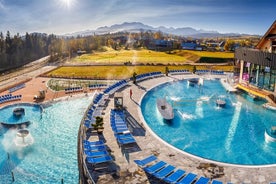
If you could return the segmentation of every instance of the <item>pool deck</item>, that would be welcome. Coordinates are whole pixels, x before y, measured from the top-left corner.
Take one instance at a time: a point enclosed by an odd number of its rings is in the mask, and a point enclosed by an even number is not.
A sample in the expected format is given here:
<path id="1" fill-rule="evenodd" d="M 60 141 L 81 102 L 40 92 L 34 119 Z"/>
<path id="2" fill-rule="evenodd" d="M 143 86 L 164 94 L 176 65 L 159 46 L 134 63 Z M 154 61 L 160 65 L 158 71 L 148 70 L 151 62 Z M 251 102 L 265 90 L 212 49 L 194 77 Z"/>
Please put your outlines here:
<path id="1" fill-rule="evenodd" d="M 234 165 L 230 165 L 222 163 L 213 162 L 193 156 L 176 149 L 163 141 L 152 132 L 144 121 L 140 111 L 140 102 L 143 96 L 149 89 L 162 83 L 175 81 L 196 76 L 191 74 L 186 74 L 184 75 L 176 75 L 165 77 L 161 77 L 148 80 L 142 81 L 135 85 L 130 82 L 128 83 L 129 85 L 118 91 L 122 92 L 124 101 L 123 101 L 127 114 L 127 121 L 131 123 L 134 137 L 138 144 L 131 147 L 126 147 L 120 148 L 117 143 L 109 123 L 110 115 L 110 110 L 113 109 L 113 98 L 110 98 L 108 105 L 104 111 L 104 127 L 103 137 L 106 141 L 107 146 L 109 147 L 114 158 L 114 161 L 111 165 L 107 172 L 103 171 L 91 172 L 97 184 L 98 183 L 161 183 L 146 175 L 133 161 L 136 159 L 142 159 L 152 154 L 157 155 L 159 159 L 177 167 L 183 169 L 187 172 L 192 172 L 200 176 L 204 176 L 216 179 L 224 182 L 239 183 L 254 183 L 267 184 L 271 182 L 276 182 L 276 165 L 263 167 L 250 167 Z M 77 94 L 81 96 L 86 94 L 82 93 L 66 94 L 63 92 L 56 93 L 48 89 L 47 88 L 46 83 L 48 79 L 37 77 L 26 83 L 26 87 L 15 92 L 14 94 L 22 94 L 23 96 L 22 100 L 1 104 L 0 107 L 13 103 L 22 102 L 33 102 L 33 96 L 41 89 L 47 90 L 45 101 L 52 101 L 61 97 L 69 98 Z M 98 138 L 98 135 L 87 134 L 87 138 L 90 140 L 94 140 Z M 130 99 L 129 92 L 132 88 L 132 99 Z M 93 95 L 92 91 L 87 95 Z M 0 94 L 6 94 L 6 91 Z M 216 77 L 221 78 L 221 76 L 217 76 Z"/>
<path id="2" fill-rule="evenodd" d="M 158 183 L 158 181 L 146 176 L 137 166 L 132 160 L 145 158 L 151 154 L 158 155 L 159 159 L 177 167 L 196 174 L 199 176 L 205 176 L 225 182 L 238 183 L 268 183 L 276 181 L 276 165 L 264 167 L 250 167 L 225 164 L 224 163 L 212 162 L 201 158 L 197 158 L 182 151 L 176 149 L 164 142 L 158 137 L 148 128 L 141 115 L 139 104 L 143 96 L 149 89 L 162 83 L 180 80 L 191 77 L 196 77 L 193 75 L 175 75 L 173 76 L 156 78 L 140 82 L 136 85 L 130 84 L 119 92 L 123 93 L 125 107 L 130 116 L 131 121 L 135 120 L 134 124 L 139 123 L 137 124 L 144 128 L 135 128 L 133 133 L 138 145 L 128 149 L 121 149 L 117 144 L 109 123 L 110 111 L 113 107 L 113 100 L 110 101 L 105 113 L 104 120 L 107 120 L 103 134 L 107 144 L 111 150 L 115 158 L 115 163 L 117 166 L 117 174 L 120 179 L 114 180 L 120 183 Z M 102 172 L 97 183 L 105 183 L 114 182 L 112 175 L 102 175 Z M 133 94 L 131 100 L 128 92 L 132 89 Z M 93 141 L 93 136 L 89 138 Z"/>

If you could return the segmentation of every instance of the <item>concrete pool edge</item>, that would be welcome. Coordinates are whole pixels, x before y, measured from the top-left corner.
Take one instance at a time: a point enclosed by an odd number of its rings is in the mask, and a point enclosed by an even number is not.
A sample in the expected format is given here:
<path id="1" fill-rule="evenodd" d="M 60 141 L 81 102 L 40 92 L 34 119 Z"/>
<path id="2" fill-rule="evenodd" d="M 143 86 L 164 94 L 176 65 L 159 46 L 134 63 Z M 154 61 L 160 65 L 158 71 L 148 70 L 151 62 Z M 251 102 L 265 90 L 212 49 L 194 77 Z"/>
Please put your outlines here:
<path id="1" fill-rule="evenodd" d="M 184 151 L 177 148 L 173 146 L 165 141 L 160 137 L 150 128 L 145 120 L 140 107 L 139 109 L 138 107 L 138 115 L 140 119 L 141 121 L 142 119 L 143 124 L 150 133 L 151 134 L 157 139 L 164 144 L 174 150 L 185 155 L 203 162 L 207 162 L 217 164 L 223 166 L 237 167 L 246 168 L 263 168 L 276 167 L 276 163 L 274 164 L 254 165 L 249 165 L 243 164 L 245 165 L 240 164 L 236 164 L 221 162 L 205 158 L 200 157 Z M 173 79 L 168 81 L 163 81 L 154 85 L 153 85 L 145 92 L 143 94 L 140 98 L 138 104 L 139 102 L 139 106 L 141 106 L 142 101 L 145 95 L 151 90 L 157 87 L 165 84 L 187 79 L 196 77 L 193 75 L 194 76 L 187 75 L 187 76 L 181 79 L 177 80 Z M 196 76 L 199 77 L 203 77 L 204 79 L 204 76 Z M 224 77 L 219 78 L 222 79 L 226 77 Z M 217 78 L 219 77 L 214 77 Z"/>

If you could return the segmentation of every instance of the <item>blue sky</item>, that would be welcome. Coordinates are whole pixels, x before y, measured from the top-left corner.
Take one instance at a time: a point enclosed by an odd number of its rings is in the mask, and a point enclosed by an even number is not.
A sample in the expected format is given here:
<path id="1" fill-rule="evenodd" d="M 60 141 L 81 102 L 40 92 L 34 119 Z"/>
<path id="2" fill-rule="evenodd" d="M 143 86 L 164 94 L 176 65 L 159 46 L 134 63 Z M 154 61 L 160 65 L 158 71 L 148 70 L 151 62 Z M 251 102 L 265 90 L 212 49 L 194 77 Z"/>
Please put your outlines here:
<path id="1" fill-rule="evenodd" d="M 212 30 L 224 33 L 230 33 L 228 32 L 255 34 L 263 35 L 276 19 L 276 0 L 187 0 L 87 0 L 0 0 L 0 29 L 4 34 L 8 30 L 13 34 L 17 33 L 24 34 L 27 32 L 38 32 L 60 34 L 70 33 L 79 31 L 92 30 L 102 26 L 110 26 L 114 24 L 120 24 L 124 22 L 140 22 L 155 27 L 161 26 L 172 27 L 192 27 L 196 29 Z"/>

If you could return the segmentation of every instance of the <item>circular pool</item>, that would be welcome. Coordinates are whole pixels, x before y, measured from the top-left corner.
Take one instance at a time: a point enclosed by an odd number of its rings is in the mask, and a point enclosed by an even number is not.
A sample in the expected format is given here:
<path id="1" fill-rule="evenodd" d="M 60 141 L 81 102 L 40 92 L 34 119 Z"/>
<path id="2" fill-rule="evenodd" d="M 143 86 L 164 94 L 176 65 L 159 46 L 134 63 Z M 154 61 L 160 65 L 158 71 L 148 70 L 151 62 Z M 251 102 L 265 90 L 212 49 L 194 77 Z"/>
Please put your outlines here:
<path id="1" fill-rule="evenodd" d="M 198 85 L 190 86 L 186 80 L 176 82 L 163 84 L 152 89 L 146 93 L 141 102 L 141 112 L 147 124 L 155 134 L 168 143 L 177 148 L 193 155 L 210 160 L 227 163 L 245 165 L 261 165 L 276 164 L 276 147 L 275 142 L 266 141 L 265 136 L 265 131 L 272 126 L 276 118 L 276 113 L 263 108 L 262 105 L 266 101 L 251 99 L 249 95 L 242 93 L 238 95 L 227 93 L 221 84 L 219 80 L 204 80 L 204 85 Z M 172 105 L 174 113 L 174 119 L 169 121 L 163 119 L 156 106 L 156 100 L 159 98 L 164 98 Z M 223 99 L 226 103 L 225 107 L 221 107 L 216 104 L 216 99 Z"/>

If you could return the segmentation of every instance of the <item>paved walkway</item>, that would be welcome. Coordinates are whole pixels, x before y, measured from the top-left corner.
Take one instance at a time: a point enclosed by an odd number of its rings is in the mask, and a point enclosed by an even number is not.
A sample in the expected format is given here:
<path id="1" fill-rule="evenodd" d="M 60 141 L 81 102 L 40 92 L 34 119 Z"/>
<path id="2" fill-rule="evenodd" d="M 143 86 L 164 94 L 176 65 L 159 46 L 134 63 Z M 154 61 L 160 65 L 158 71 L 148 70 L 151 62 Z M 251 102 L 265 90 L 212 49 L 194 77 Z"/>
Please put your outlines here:
<path id="1" fill-rule="evenodd" d="M 160 183 L 147 176 L 144 172 L 139 169 L 133 161 L 135 159 L 141 159 L 146 157 L 151 154 L 158 155 L 159 159 L 189 172 L 193 172 L 200 176 L 206 176 L 212 178 L 217 177 L 217 179 L 224 182 L 241 183 L 254 183 L 267 184 L 272 181 L 276 182 L 276 166 L 264 167 L 257 167 L 253 168 L 237 166 L 231 166 L 224 164 L 216 163 L 212 163 L 206 160 L 194 157 L 172 147 L 160 139 L 148 128 L 141 115 L 139 106 L 142 96 L 151 88 L 162 83 L 173 81 L 189 77 L 195 77 L 192 75 L 178 75 L 180 76 L 162 77 L 140 82 L 136 85 L 129 83 L 130 85 L 121 90 L 124 98 L 124 105 L 128 113 L 127 120 L 132 124 L 134 132 L 134 136 L 137 141 L 137 146 L 128 149 L 124 148 L 124 149 L 119 148 L 109 124 L 110 115 L 109 113 L 113 106 L 113 100 L 112 97 L 105 111 L 104 119 L 105 123 L 105 127 L 103 135 L 110 150 L 115 159 L 114 168 L 110 171 L 117 171 L 106 174 L 102 172 L 93 172 L 93 175 L 97 177 L 97 183 Z M 26 87 L 15 92 L 15 94 L 23 94 L 22 102 L 33 102 L 33 97 L 41 89 L 47 89 L 46 83 L 48 79 L 44 78 L 33 78 L 32 80 L 26 83 Z M 46 100 L 52 100 L 59 97 L 70 96 L 63 93 L 55 93 L 49 89 L 46 94 Z M 129 98 L 129 93 L 130 87 L 133 92 L 132 99 Z M 94 136 L 89 136 L 91 140 L 95 138 Z M 8 104 L 0 104 L 0 107 Z"/>
<path id="2" fill-rule="evenodd" d="M 144 94 L 150 89 L 155 86 L 165 82 L 169 82 L 189 77 L 194 77 L 194 75 L 178 75 L 180 76 L 162 77 L 144 81 L 139 83 L 136 85 L 129 83 L 130 85 L 121 90 L 124 98 L 124 105 L 128 113 L 127 120 L 133 124 L 139 123 L 133 130 L 133 134 L 137 142 L 138 146 L 128 149 L 123 149 L 119 148 L 112 131 L 109 123 L 110 111 L 113 107 L 113 101 L 112 98 L 105 112 L 104 120 L 106 121 L 103 135 L 106 140 L 106 142 L 115 158 L 116 170 L 117 170 L 115 182 L 114 181 L 114 173 L 107 175 L 100 173 L 97 179 L 97 183 L 160 183 L 148 177 L 139 169 L 133 161 L 135 159 L 141 159 L 153 154 L 158 155 L 158 158 L 177 167 L 196 174 L 199 176 L 206 176 L 211 178 L 215 178 L 224 182 L 241 183 L 264 183 L 268 184 L 269 182 L 276 181 L 276 165 L 269 167 L 257 167 L 253 168 L 234 165 L 231 166 L 223 163 L 216 163 L 189 155 L 188 154 L 176 149 L 164 142 L 159 138 L 149 129 L 141 116 L 139 104 Z M 130 99 L 129 94 L 131 88 L 133 92 L 132 99 Z M 93 140 L 93 136 L 89 138 Z M 93 172 L 93 173 L 95 177 L 95 172 Z"/>

